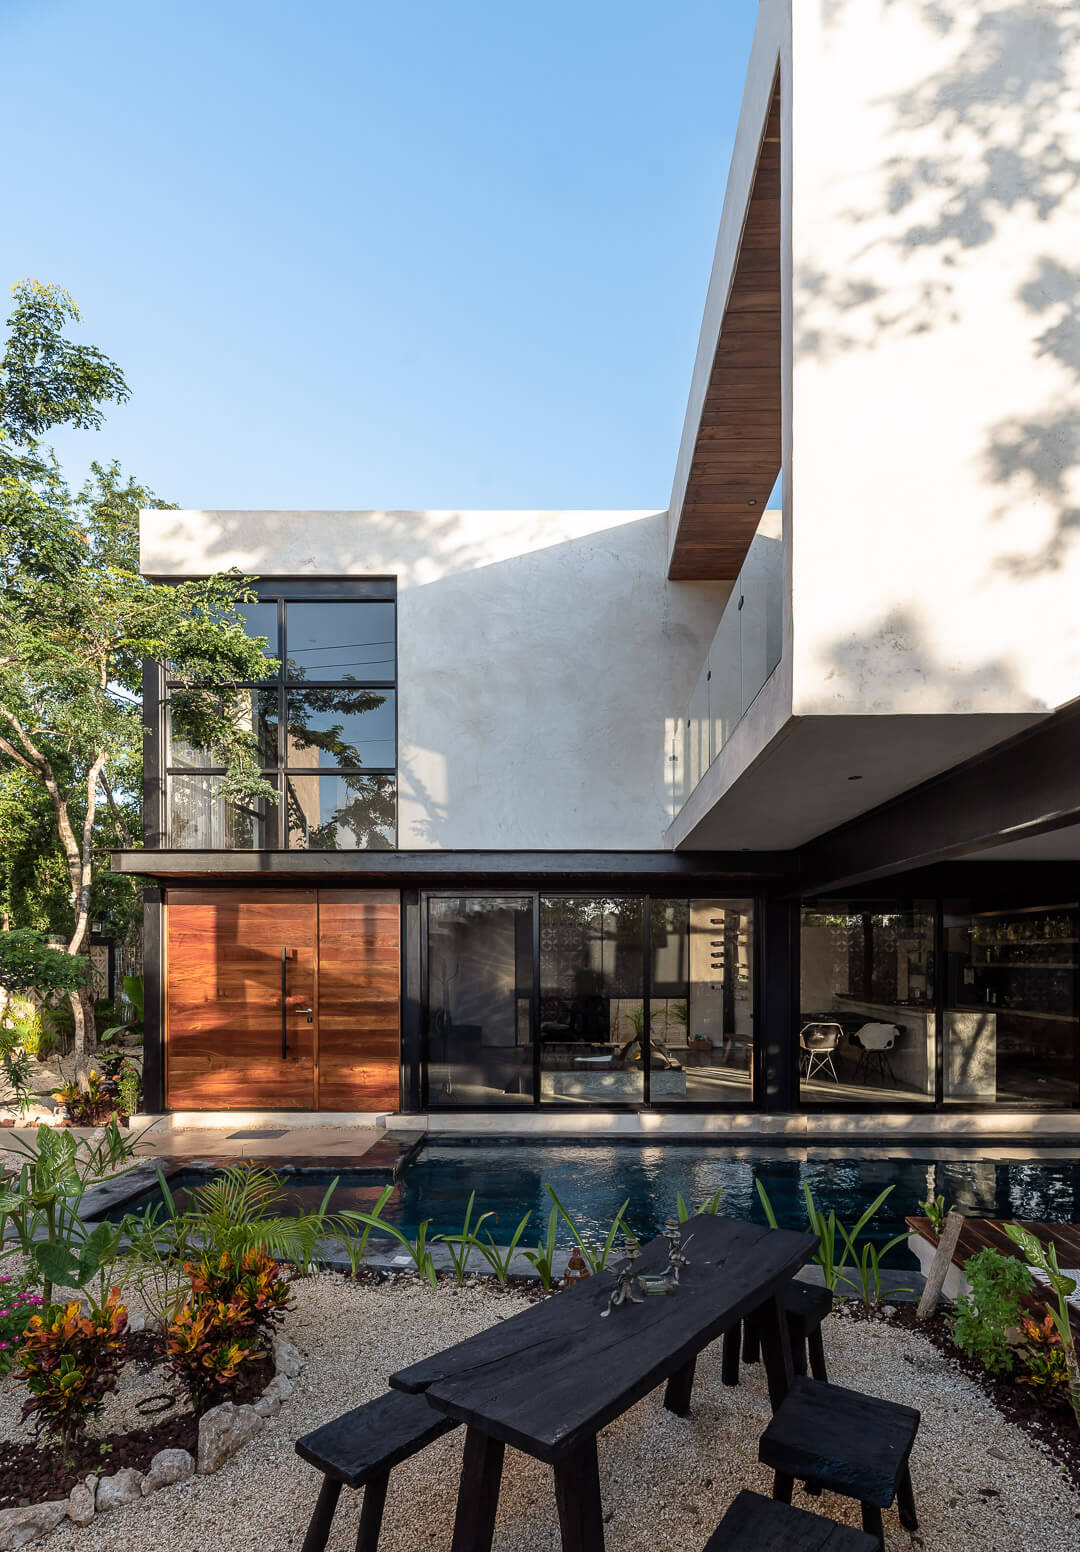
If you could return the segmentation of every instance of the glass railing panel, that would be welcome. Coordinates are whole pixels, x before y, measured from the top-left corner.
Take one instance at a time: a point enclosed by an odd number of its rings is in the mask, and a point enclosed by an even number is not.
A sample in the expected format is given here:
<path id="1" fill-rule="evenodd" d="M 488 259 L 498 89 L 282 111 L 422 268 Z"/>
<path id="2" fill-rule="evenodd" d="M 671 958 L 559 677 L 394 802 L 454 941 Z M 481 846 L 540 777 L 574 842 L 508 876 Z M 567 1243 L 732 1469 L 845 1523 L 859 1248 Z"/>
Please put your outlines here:
<path id="1" fill-rule="evenodd" d="M 740 665 L 740 613 L 738 609 L 738 583 L 736 583 L 725 609 L 708 654 L 712 715 L 712 754 L 715 759 L 743 712 Z"/>
<path id="2" fill-rule="evenodd" d="M 709 701 L 710 688 L 707 664 L 702 670 L 690 700 L 687 719 L 687 752 L 686 765 L 688 792 L 693 790 L 712 761 Z"/>

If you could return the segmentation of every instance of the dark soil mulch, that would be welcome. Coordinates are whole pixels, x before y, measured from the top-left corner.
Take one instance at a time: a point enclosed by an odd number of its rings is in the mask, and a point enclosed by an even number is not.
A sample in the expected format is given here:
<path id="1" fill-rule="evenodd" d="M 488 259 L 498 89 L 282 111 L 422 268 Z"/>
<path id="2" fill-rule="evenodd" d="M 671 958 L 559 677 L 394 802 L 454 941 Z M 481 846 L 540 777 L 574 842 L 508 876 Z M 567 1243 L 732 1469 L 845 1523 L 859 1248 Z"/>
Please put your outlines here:
<path id="1" fill-rule="evenodd" d="M 1080 1437 L 1068 1401 L 1048 1405 L 1028 1386 L 1018 1382 L 1019 1363 L 1011 1376 L 995 1377 L 986 1372 L 978 1362 L 960 1350 L 952 1340 L 952 1312 L 942 1306 L 929 1320 L 919 1321 L 916 1317 L 916 1304 L 912 1302 L 889 1306 L 895 1312 L 886 1316 L 851 1299 L 843 1304 L 848 1318 L 874 1320 L 923 1335 L 958 1369 L 974 1382 L 1003 1416 L 1015 1424 L 1066 1470 L 1076 1490 L 1080 1492 Z"/>
<path id="2" fill-rule="evenodd" d="M 147 1427 L 87 1440 L 66 1458 L 58 1447 L 41 1444 L 0 1443 L 0 1509 L 65 1497 L 74 1485 L 91 1473 L 111 1474 L 127 1466 L 146 1471 L 153 1456 L 163 1448 L 180 1448 L 197 1453 L 198 1419 L 191 1411 L 156 1422 L 148 1418 Z M 128 1360 L 151 1370 L 160 1369 L 160 1394 L 176 1393 L 176 1385 L 166 1367 L 161 1341 L 149 1332 L 135 1334 L 128 1338 Z M 274 1367 L 271 1355 L 254 1360 L 227 1398 L 239 1404 L 255 1401 L 273 1377 Z"/>

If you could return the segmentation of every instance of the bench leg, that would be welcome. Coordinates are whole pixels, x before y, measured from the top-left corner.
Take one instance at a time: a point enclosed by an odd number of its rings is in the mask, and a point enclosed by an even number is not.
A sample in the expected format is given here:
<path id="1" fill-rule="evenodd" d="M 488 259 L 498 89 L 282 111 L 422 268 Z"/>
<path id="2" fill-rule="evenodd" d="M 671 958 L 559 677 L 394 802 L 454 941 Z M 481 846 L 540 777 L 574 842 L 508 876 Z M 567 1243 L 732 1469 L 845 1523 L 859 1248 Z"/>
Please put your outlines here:
<path id="1" fill-rule="evenodd" d="M 791 1505 L 794 1481 L 791 1476 L 776 1472 L 774 1474 L 773 1499 Z"/>
<path id="2" fill-rule="evenodd" d="M 554 1467 L 555 1488 L 561 1531 L 563 1552 L 604 1552 L 604 1525 L 599 1479 L 595 1436 L 582 1445 L 571 1455 Z"/>
<path id="3" fill-rule="evenodd" d="M 301 1552 L 323 1552 L 327 1545 L 337 1503 L 341 1492 L 342 1484 L 324 1476 L 317 1501 L 302 1547 Z"/>
<path id="4" fill-rule="evenodd" d="M 786 1316 L 779 1297 L 773 1297 L 760 1306 L 754 1315 L 755 1327 L 760 1336 L 762 1355 L 766 1370 L 770 1404 L 775 1413 L 790 1389 L 793 1379 L 792 1361 Z"/>
<path id="5" fill-rule="evenodd" d="M 864 1532 L 876 1539 L 879 1552 L 884 1552 L 884 1532 L 882 1512 L 878 1506 L 863 1502 L 861 1506 L 862 1524 Z"/>
<path id="6" fill-rule="evenodd" d="M 897 1483 L 897 1505 L 901 1526 L 910 1531 L 916 1531 L 918 1527 L 918 1522 L 909 1465 L 905 1467 Z"/>
<path id="7" fill-rule="evenodd" d="M 664 1405 L 666 1409 L 681 1417 L 687 1417 L 690 1412 L 691 1399 L 696 1363 L 696 1359 L 692 1359 L 669 1378 L 665 1393 Z"/>
<path id="8" fill-rule="evenodd" d="M 810 1368 L 813 1378 L 827 1383 L 828 1377 L 820 1325 L 808 1334 L 807 1340 Z"/>
<path id="9" fill-rule="evenodd" d="M 738 1387 L 739 1381 L 741 1324 L 724 1333 L 722 1349 L 722 1382 L 725 1386 Z"/>
<path id="10" fill-rule="evenodd" d="M 504 1448 L 502 1443 L 470 1427 L 466 1433 L 463 1462 L 451 1552 L 490 1552 L 500 1487 Z"/>
<path id="11" fill-rule="evenodd" d="M 389 1473 L 385 1472 L 371 1479 L 364 1487 L 362 1508 L 356 1543 L 356 1552 L 377 1552 L 378 1543 L 381 1530 Z"/>

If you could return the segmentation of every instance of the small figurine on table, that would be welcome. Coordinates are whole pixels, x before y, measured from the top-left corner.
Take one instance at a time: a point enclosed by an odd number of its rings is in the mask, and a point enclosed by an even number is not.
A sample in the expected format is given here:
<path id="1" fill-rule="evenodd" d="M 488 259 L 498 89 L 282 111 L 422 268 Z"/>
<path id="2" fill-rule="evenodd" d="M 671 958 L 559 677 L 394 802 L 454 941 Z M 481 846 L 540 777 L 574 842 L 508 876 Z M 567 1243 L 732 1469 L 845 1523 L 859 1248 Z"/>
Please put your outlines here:
<path id="1" fill-rule="evenodd" d="M 636 1303 L 644 1302 L 641 1295 L 635 1288 L 634 1264 L 639 1253 L 638 1242 L 628 1237 L 625 1243 L 624 1258 L 618 1270 L 616 1282 L 610 1293 L 607 1308 L 601 1312 L 601 1318 L 607 1318 L 615 1307 L 631 1302 Z"/>
<path id="2" fill-rule="evenodd" d="M 673 1219 L 668 1221 L 665 1227 L 664 1236 L 668 1243 L 668 1264 L 665 1272 L 675 1287 L 679 1286 L 681 1272 L 690 1264 L 685 1253 L 685 1248 L 693 1237 L 692 1233 L 684 1240 L 682 1236 L 681 1225 Z"/>

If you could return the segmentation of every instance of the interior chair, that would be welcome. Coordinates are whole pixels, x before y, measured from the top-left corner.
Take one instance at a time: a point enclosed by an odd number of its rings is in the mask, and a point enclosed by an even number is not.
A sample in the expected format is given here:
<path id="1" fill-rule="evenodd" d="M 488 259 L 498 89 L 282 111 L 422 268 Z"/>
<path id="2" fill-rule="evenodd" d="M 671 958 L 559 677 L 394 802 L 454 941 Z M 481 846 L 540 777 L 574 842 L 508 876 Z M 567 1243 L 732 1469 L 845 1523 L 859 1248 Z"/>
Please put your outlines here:
<path id="1" fill-rule="evenodd" d="M 856 1078 L 861 1076 L 869 1078 L 872 1066 L 883 1082 L 887 1075 L 894 1085 L 898 1082 L 888 1053 L 894 1048 L 902 1031 L 896 1025 L 879 1022 L 868 1022 L 855 1031 L 853 1038 L 860 1048 L 860 1054 L 856 1072 Z"/>
<path id="2" fill-rule="evenodd" d="M 819 1021 L 805 1024 L 800 1031 L 800 1064 L 804 1077 L 809 1080 L 822 1070 L 826 1070 L 834 1082 L 839 1082 L 834 1063 L 834 1055 L 843 1036 L 842 1026 L 837 1023 Z"/>

